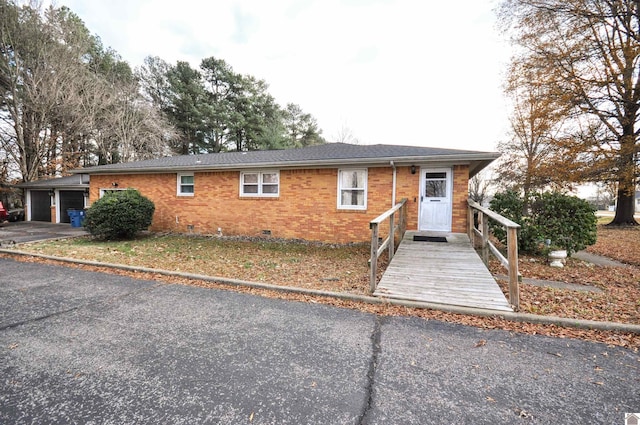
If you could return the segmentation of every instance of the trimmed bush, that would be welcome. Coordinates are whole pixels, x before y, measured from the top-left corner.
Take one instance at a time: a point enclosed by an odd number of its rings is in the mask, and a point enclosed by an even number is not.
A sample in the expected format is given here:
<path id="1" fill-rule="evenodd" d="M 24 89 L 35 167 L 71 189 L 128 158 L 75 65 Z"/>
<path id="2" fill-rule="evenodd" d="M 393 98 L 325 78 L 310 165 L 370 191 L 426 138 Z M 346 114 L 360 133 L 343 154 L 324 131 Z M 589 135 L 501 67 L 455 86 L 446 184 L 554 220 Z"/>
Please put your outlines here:
<path id="1" fill-rule="evenodd" d="M 518 247 L 521 252 L 533 254 L 542 254 L 545 250 L 545 241 L 549 240 L 552 246 L 567 250 L 569 255 L 574 252 L 581 250 L 596 242 L 596 228 L 597 220 L 594 209 L 585 201 L 573 196 L 569 196 L 556 192 L 539 194 L 532 196 L 528 211 L 524 212 L 524 199 L 512 191 L 496 194 L 489 207 L 500 214 L 521 225 L 518 237 Z M 506 235 L 503 227 L 491 222 L 492 233 L 502 242 L 506 243 Z"/>
<path id="2" fill-rule="evenodd" d="M 84 226 L 91 235 L 101 239 L 132 239 L 138 231 L 147 229 L 151 224 L 155 208 L 153 202 L 140 194 L 137 190 L 128 189 L 123 191 L 114 191 L 106 194 L 101 198 L 93 203 L 86 213 Z"/>
<path id="3" fill-rule="evenodd" d="M 582 250 L 596 242 L 597 220 L 594 208 L 586 201 L 573 196 L 569 196 L 557 193 L 543 193 L 535 198 L 531 205 L 531 216 L 535 218 L 535 222 L 545 239 L 550 239 L 552 245 L 566 249 L 570 255 L 574 252 Z"/>
<path id="4" fill-rule="evenodd" d="M 519 251 L 529 253 L 538 253 L 538 248 L 543 239 L 537 226 L 532 222 L 531 218 L 523 214 L 524 206 L 524 199 L 517 193 L 513 191 L 507 191 L 505 192 L 496 194 L 490 203 L 490 209 L 507 218 L 521 225 L 518 235 L 518 247 Z M 501 242 L 506 243 L 506 232 L 503 226 L 496 223 L 490 220 L 491 231 Z"/>
<path id="5" fill-rule="evenodd" d="M 513 191 L 504 191 L 506 192 L 496 193 L 494 197 L 490 202 L 489 208 L 495 212 L 517 223 L 522 225 L 523 217 L 523 208 L 524 204 L 522 199 L 519 194 Z M 501 241 L 506 239 L 506 232 L 503 227 L 491 222 L 492 224 L 491 229 L 493 234 Z"/>

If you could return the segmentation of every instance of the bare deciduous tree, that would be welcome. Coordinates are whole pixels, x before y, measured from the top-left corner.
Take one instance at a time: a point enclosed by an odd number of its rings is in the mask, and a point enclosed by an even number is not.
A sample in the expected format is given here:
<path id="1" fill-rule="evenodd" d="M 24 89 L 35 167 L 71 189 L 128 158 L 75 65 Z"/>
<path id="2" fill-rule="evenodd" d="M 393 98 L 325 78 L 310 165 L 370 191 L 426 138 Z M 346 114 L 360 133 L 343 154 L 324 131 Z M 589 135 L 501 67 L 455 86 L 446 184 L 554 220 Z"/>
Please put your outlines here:
<path id="1" fill-rule="evenodd" d="M 515 63 L 511 66 L 505 92 L 512 99 L 513 107 L 510 119 L 509 139 L 499 143 L 498 148 L 502 153 L 497 170 L 498 178 L 504 185 L 514 190 L 523 192 L 524 208 L 528 208 L 528 202 L 531 192 L 550 185 L 563 186 L 566 178 L 559 168 L 552 165 L 558 161 L 559 149 L 557 144 L 561 143 L 562 131 L 567 109 L 550 91 L 544 76 L 538 71 L 520 63 Z"/>
<path id="2" fill-rule="evenodd" d="M 90 35 L 79 18 L 64 7 L 41 10 L 37 4 L 21 5 L 9 0 L 0 0 L 0 118 L 4 125 L 0 126 L 0 149 L 5 151 L 10 161 L 16 163 L 23 181 L 31 181 L 43 176 L 60 175 L 76 167 L 165 155 L 166 141 L 176 134 L 173 129 L 153 106 L 143 100 L 129 66 L 111 49 L 105 49 L 98 38 Z"/>
<path id="3" fill-rule="evenodd" d="M 3 0 L 0 4 L 0 74 L 2 78 L 2 119 L 11 131 L 5 133 L 1 141 L 10 158 L 17 163 L 24 181 L 36 180 L 43 172 L 44 160 L 57 143 L 56 129 L 51 126 L 57 112 L 62 107 L 67 90 L 77 76 L 81 65 L 79 59 L 86 50 L 89 39 L 84 37 L 77 19 L 66 8 L 59 9 L 49 8 L 42 15 L 38 9 L 28 6 L 20 7 Z"/>
<path id="4" fill-rule="evenodd" d="M 469 181 L 469 197 L 474 201 L 481 205 L 483 205 L 488 199 L 493 183 L 490 177 L 489 173 L 486 169 L 473 176 Z"/>
<path id="5" fill-rule="evenodd" d="M 123 88 L 120 98 L 114 109 L 107 117 L 108 126 L 111 130 L 113 139 L 118 140 L 118 149 L 121 162 L 128 162 L 170 155 L 168 141 L 178 136 L 173 128 L 160 113 L 158 109 L 139 97 L 137 84 L 133 83 Z"/>
<path id="6" fill-rule="evenodd" d="M 355 136 L 351 128 L 347 124 L 346 122 L 342 122 L 336 133 L 332 138 L 333 143 L 339 143 L 358 144 L 360 143 L 359 139 Z"/>

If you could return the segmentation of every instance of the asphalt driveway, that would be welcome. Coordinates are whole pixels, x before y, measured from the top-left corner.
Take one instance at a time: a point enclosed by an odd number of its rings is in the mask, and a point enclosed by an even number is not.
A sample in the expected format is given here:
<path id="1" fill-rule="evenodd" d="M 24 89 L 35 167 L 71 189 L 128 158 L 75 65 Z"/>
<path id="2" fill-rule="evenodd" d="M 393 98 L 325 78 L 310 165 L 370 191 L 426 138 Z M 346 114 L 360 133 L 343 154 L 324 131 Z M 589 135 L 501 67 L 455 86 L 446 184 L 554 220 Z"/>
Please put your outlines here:
<path id="1" fill-rule="evenodd" d="M 131 423 L 314 424 L 573 423 L 624 424 L 624 412 L 640 412 L 640 355 L 629 350 L 583 341 L 551 338 L 475 328 L 413 318 L 388 318 L 324 305 L 277 300 L 232 292 L 160 283 L 49 265 L 22 263 L 0 257 L 0 423 L 90 423 L 113 424 Z"/>
<path id="2" fill-rule="evenodd" d="M 0 224 L 0 247 L 5 246 L 22 243 L 77 236 L 87 234 L 83 228 L 73 228 L 70 224 L 60 223 L 60 224 L 41 222 L 29 221 L 20 221 L 18 222 L 9 222 Z"/>

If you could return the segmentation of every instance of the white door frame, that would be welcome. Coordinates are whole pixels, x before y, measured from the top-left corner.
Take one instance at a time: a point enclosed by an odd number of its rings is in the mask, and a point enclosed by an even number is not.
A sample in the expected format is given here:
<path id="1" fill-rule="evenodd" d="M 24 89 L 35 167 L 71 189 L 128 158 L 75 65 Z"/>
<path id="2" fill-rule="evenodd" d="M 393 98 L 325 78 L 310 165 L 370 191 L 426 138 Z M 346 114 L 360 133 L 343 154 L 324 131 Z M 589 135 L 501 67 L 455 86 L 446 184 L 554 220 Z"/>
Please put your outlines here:
<path id="1" fill-rule="evenodd" d="M 424 166 L 420 168 L 420 198 L 418 213 L 418 229 L 421 231 L 437 231 L 450 232 L 452 227 L 453 189 L 453 167 L 432 167 Z M 445 222 L 435 227 L 425 219 L 423 209 L 428 207 L 430 201 L 425 196 L 426 176 L 427 173 L 440 173 L 445 171 L 446 175 L 446 192 L 447 196 L 445 198 L 433 199 L 431 201 L 440 202 L 445 201 L 448 208 L 448 215 Z"/>

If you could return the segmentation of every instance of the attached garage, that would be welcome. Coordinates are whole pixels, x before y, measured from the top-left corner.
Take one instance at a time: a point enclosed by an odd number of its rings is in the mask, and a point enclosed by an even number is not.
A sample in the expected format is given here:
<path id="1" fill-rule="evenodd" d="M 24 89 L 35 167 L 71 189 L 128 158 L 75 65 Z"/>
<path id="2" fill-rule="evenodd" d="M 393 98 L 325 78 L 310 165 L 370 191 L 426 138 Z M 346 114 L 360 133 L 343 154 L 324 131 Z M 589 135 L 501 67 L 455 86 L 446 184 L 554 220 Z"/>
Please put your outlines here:
<path id="1" fill-rule="evenodd" d="M 67 211 L 71 209 L 83 209 L 87 206 L 87 202 L 89 187 L 89 176 L 85 174 L 78 174 L 64 177 L 25 183 L 17 185 L 25 190 L 26 215 L 25 219 L 29 221 L 43 221 L 57 223 L 70 223 L 70 219 L 68 215 Z"/>
<path id="2" fill-rule="evenodd" d="M 29 205 L 29 211 L 27 216 L 30 216 L 30 221 L 38 221 L 51 222 L 51 213 L 50 211 L 51 197 L 48 190 L 30 190 L 30 196 L 27 202 Z"/>
<path id="3" fill-rule="evenodd" d="M 60 216 L 59 223 L 70 223 L 70 218 L 67 211 L 71 209 L 76 209 L 80 210 L 85 208 L 85 195 L 84 191 L 70 190 L 60 190 L 59 193 Z"/>

